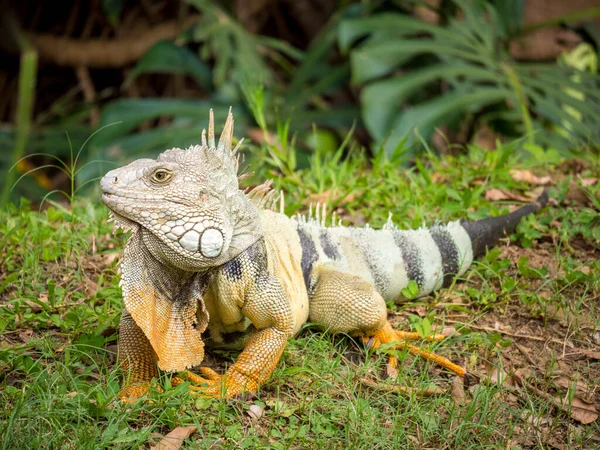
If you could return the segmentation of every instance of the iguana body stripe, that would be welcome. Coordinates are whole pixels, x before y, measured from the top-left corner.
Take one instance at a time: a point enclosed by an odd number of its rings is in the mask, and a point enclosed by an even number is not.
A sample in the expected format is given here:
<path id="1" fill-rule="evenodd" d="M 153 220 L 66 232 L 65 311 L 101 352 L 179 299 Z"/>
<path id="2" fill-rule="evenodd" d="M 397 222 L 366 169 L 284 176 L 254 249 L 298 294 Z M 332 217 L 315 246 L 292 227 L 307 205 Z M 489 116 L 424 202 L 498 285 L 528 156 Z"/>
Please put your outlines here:
<path id="1" fill-rule="evenodd" d="M 401 292 L 412 279 L 420 288 L 418 296 L 425 296 L 438 289 L 466 271 L 472 262 L 472 254 L 471 241 L 465 229 L 457 221 L 446 226 L 436 225 L 430 229 L 408 230 L 387 229 L 377 230 L 371 228 L 325 227 L 316 221 L 295 221 L 290 218 L 290 226 L 297 226 L 302 248 L 302 265 L 305 280 L 311 291 L 310 276 L 314 266 L 320 264 L 361 277 L 373 284 L 376 289 L 384 298 L 395 301 L 403 300 Z"/>
<path id="2" fill-rule="evenodd" d="M 392 349 L 404 348 L 413 354 L 432 360 L 466 379 L 466 370 L 448 360 L 406 343 L 419 335 L 394 330 L 387 320 L 386 300 L 403 301 L 402 291 L 413 279 L 419 287 L 418 296 L 426 296 L 464 273 L 477 255 L 515 229 L 522 217 L 540 209 L 547 200 L 547 196 L 506 216 L 475 222 L 458 222 L 413 230 L 399 230 L 390 222 L 380 230 L 339 226 L 325 227 L 325 211 L 317 207 L 315 218 L 289 217 L 264 207 L 272 197 L 268 182 L 247 193 L 238 189 L 236 148 L 232 149 L 233 120 L 230 114 L 217 147 L 211 113 L 207 138 L 204 132 L 201 146 L 165 151 L 156 160 L 144 159 L 108 173 L 101 181 L 104 202 L 111 210 L 117 226 L 133 232 L 124 252 L 121 283 L 125 307 L 120 325 L 119 362 L 130 376 L 120 395 L 124 400 L 144 394 L 147 382 L 158 374 L 156 367 L 168 371 L 181 371 L 203 363 L 205 344 L 220 347 L 244 347 L 237 360 L 223 376 L 201 367 L 202 376 L 184 373 L 183 377 L 193 382 L 192 389 L 209 396 L 233 396 L 245 390 L 254 391 L 270 377 L 288 341 L 308 320 L 331 332 L 357 336 L 375 347 L 388 343 Z M 435 335 L 426 338 L 438 341 L 444 337 Z M 390 356 L 389 365 L 394 366 L 397 360 Z M 183 379 L 176 377 L 171 380 L 175 385 Z"/>

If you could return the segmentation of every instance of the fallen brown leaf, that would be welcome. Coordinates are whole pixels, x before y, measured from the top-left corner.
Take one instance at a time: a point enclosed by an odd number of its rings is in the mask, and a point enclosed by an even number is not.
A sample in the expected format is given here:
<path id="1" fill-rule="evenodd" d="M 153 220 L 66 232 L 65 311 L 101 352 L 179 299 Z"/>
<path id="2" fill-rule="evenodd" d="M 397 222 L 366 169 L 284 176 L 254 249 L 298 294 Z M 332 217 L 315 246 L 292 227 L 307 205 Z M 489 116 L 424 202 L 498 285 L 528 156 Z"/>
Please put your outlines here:
<path id="1" fill-rule="evenodd" d="M 555 396 L 541 390 L 529 383 L 521 376 L 519 376 L 518 369 L 513 376 L 513 377 L 519 384 L 540 397 L 545 399 L 559 409 L 570 415 L 571 418 L 583 424 L 588 424 L 596 420 L 600 415 L 593 404 L 590 404 L 578 397 L 573 397 L 573 401 L 570 406 L 567 399 Z"/>
<path id="2" fill-rule="evenodd" d="M 579 349 L 579 352 L 591 359 L 600 360 L 600 352 L 597 352 L 585 349 Z"/>
<path id="3" fill-rule="evenodd" d="M 163 437 L 159 443 L 155 446 L 150 447 L 150 450 L 178 450 L 181 446 L 184 440 L 197 431 L 197 426 L 188 426 L 186 427 L 178 427 L 173 430 Z"/>
<path id="4" fill-rule="evenodd" d="M 590 404 L 577 397 L 575 397 L 572 402 L 570 414 L 573 419 L 584 424 L 588 424 L 594 422 L 600 415 L 593 404 Z M 568 412 L 568 407 L 566 404 L 564 409 Z"/>
<path id="5" fill-rule="evenodd" d="M 531 202 L 532 199 L 516 194 L 511 193 L 507 191 L 499 189 L 491 189 L 485 192 L 486 199 L 491 201 L 510 200 L 514 200 L 524 202 Z"/>
<path id="6" fill-rule="evenodd" d="M 492 201 L 493 201 L 507 200 L 511 198 L 503 191 L 499 189 L 491 189 L 487 191 L 486 190 L 485 195 L 486 199 Z"/>
<path id="7" fill-rule="evenodd" d="M 528 183 L 533 185 L 544 186 L 551 184 L 551 180 L 550 176 L 538 177 L 533 174 L 530 170 L 525 170 L 513 169 L 508 172 L 511 174 L 514 181 L 520 181 Z"/>
<path id="8" fill-rule="evenodd" d="M 445 327 L 440 331 L 437 333 L 443 335 L 444 337 L 448 337 L 456 335 L 460 335 L 459 334 L 455 327 L 451 326 L 447 326 L 449 327 Z"/>
<path id="9" fill-rule="evenodd" d="M 337 191 L 326 190 L 326 191 L 319 193 L 313 193 L 309 194 L 309 200 L 313 203 L 328 204 L 330 200 L 333 201 L 337 201 L 339 196 L 339 192 Z M 355 200 L 357 193 L 351 193 L 342 198 L 339 202 L 343 204 L 351 202 Z"/>
<path id="10" fill-rule="evenodd" d="M 488 382 L 491 384 L 503 385 L 509 386 L 513 386 L 511 378 L 508 374 L 503 367 L 496 365 L 488 363 L 484 363 L 485 370 L 487 377 Z"/>
<path id="11" fill-rule="evenodd" d="M 575 396 L 582 399 L 584 401 L 590 403 L 588 400 L 592 398 L 592 392 L 589 386 L 580 379 L 572 379 L 569 377 L 564 376 L 560 376 L 554 380 L 557 386 L 567 390 L 575 388 Z"/>
<path id="12" fill-rule="evenodd" d="M 466 397 L 463 380 L 457 377 L 456 376 L 452 382 L 451 388 L 451 392 L 452 398 L 457 405 L 462 405 L 466 404 Z"/>
<path id="13" fill-rule="evenodd" d="M 599 178 L 580 178 L 581 184 L 584 187 L 589 187 L 594 185 L 599 182 Z"/>
<path id="14" fill-rule="evenodd" d="M 597 178 L 579 178 L 579 182 L 576 180 L 571 180 L 568 187 L 569 189 L 566 194 L 565 198 L 575 201 L 579 203 L 586 204 L 591 203 L 588 194 L 585 189 L 594 185 L 600 180 Z"/>

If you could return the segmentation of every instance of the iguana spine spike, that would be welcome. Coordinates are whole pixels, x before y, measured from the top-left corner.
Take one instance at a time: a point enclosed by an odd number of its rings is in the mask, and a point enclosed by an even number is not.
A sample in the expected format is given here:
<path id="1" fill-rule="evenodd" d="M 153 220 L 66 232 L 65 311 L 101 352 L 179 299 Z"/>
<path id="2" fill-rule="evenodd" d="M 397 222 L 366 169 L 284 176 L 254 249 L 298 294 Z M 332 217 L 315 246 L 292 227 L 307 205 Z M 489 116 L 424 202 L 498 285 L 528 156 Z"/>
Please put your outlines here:
<path id="1" fill-rule="evenodd" d="M 232 151 L 232 154 L 235 155 L 236 155 L 239 150 L 241 146 L 244 141 L 244 138 L 241 138 L 238 142 L 237 144 Z"/>
<path id="2" fill-rule="evenodd" d="M 202 144 L 203 147 L 207 147 L 206 130 L 207 129 L 203 129 L 202 132 L 201 136 Z"/>
<path id="3" fill-rule="evenodd" d="M 214 125 L 214 114 L 212 108 L 211 108 L 209 112 L 209 117 L 208 138 L 208 146 L 211 148 L 215 148 L 215 144 Z"/>
<path id="4" fill-rule="evenodd" d="M 230 107 L 226 122 L 220 137 L 218 145 L 218 149 L 224 152 L 229 155 L 231 151 L 232 140 L 233 136 L 233 130 L 234 122 L 232 112 L 232 108 Z"/>

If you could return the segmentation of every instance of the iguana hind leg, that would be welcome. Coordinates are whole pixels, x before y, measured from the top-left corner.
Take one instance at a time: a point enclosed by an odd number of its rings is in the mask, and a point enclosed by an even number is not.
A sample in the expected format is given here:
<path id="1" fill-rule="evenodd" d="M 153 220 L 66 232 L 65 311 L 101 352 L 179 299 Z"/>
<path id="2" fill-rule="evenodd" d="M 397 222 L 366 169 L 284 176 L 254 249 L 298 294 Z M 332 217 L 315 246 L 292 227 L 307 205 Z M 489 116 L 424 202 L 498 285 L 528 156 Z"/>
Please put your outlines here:
<path id="1" fill-rule="evenodd" d="M 385 344 L 392 344 L 390 349 L 406 349 L 413 354 L 433 362 L 451 371 L 464 378 L 467 372 L 461 367 L 447 359 L 411 344 L 405 341 L 422 339 L 418 333 L 414 333 L 394 330 L 387 320 L 387 312 L 385 301 L 372 285 L 361 277 L 326 267 L 317 267 L 312 275 L 316 278 L 311 296 L 309 320 L 316 323 L 325 329 L 333 333 L 344 333 L 354 336 L 361 336 L 370 347 L 376 349 Z M 390 369 L 394 370 L 397 364 L 397 360 L 393 355 L 388 362 Z M 443 335 L 433 335 L 424 339 L 437 342 L 443 339 Z"/>
<path id="2" fill-rule="evenodd" d="M 135 322 L 129 313 L 125 310 L 122 314 L 119 327 L 118 356 L 118 361 L 121 368 L 125 373 L 121 391 L 119 393 L 119 398 L 124 401 L 131 401 L 140 397 L 147 392 L 147 388 L 152 378 L 158 377 L 157 358 L 155 353 L 149 341 L 141 329 Z"/>

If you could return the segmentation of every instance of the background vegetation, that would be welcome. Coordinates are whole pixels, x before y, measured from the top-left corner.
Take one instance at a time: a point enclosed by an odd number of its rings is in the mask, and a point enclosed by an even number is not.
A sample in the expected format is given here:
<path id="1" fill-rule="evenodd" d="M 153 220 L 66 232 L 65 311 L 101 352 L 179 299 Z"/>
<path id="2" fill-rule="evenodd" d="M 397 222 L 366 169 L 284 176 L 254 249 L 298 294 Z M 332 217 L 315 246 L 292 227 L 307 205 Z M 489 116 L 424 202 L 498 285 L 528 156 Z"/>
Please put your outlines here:
<path id="1" fill-rule="evenodd" d="M 599 447 L 600 346 L 600 158 L 599 8 L 594 1 L 475 0 L 381 1 L 260 0 L 223 2 L 196 0 L 182 2 L 107 0 L 74 3 L 25 0 L 19 3 L 0 2 L 0 203 L 0 441 L 3 448 L 137 448 L 158 443 L 160 436 L 184 426 L 196 426 L 196 434 L 185 441 L 189 448 L 235 448 L 261 445 L 276 448 L 595 448 Z M 232 105 L 238 138 L 246 136 L 246 163 L 250 165 L 249 185 L 270 177 L 286 194 L 286 213 L 306 212 L 310 203 L 327 202 L 346 224 L 381 226 L 391 214 L 402 228 L 461 218 L 475 219 L 507 212 L 512 204 L 530 200 L 547 186 L 552 203 L 540 216 L 526 220 L 510 242 L 487 255 L 464 280 L 432 298 L 389 307 L 394 325 L 426 334 L 434 328 L 454 335 L 436 349 L 465 365 L 479 380 L 467 391 L 438 369 L 400 354 L 405 367 L 397 380 L 382 379 L 382 355 L 368 356 L 355 341 L 316 334 L 308 327 L 290 343 L 274 377 L 255 398 L 216 402 L 187 397 L 184 386 L 169 390 L 168 376 L 158 381 L 167 391 L 151 393 L 153 402 L 122 406 L 114 400 L 120 381 L 114 358 L 117 326 L 122 304 L 116 268 L 126 235 L 111 236 L 105 208 L 98 203 L 97 178 L 112 167 L 165 150 L 197 143 L 211 107 L 220 126 Z M 236 354 L 213 354 L 206 362 L 222 371 Z M 436 384 L 441 395 L 425 398 L 417 394 Z M 414 389 L 408 396 L 397 393 L 398 385 Z"/>

